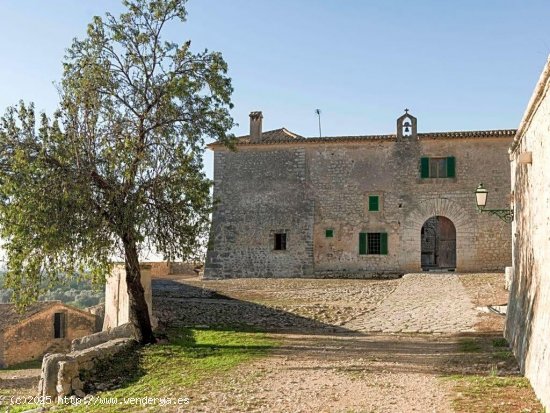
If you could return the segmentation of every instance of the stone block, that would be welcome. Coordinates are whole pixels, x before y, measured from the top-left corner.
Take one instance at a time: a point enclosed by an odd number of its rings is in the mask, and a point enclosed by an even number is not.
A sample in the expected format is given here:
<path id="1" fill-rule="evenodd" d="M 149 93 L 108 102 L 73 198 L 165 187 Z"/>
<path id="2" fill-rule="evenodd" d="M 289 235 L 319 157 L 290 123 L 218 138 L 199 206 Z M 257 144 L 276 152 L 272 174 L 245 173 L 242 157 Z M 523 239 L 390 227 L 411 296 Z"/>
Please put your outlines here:
<path id="1" fill-rule="evenodd" d="M 76 389 L 74 392 L 75 395 L 80 398 L 85 398 L 86 396 L 86 394 L 80 389 Z"/>
<path id="2" fill-rule="evenodd" d="M 72 379 L 71 384 L 71 388 L 74 390 L 82 390 L 84 385 L 82 381 L 81 381 L 79 377 L 76 377 Z"/>
<path id="3" fill-rule="evenodd" d="M 38 394 L 42 396 L 48 396 L 54 399 L 57 395 L 57 391 L 56 387 L 58 380 L 59 362 L 71 359 L 68 355 L 62 354 L 47 354 L 43 359 L 42 364 L 41 377 L 39 383 Z"/>

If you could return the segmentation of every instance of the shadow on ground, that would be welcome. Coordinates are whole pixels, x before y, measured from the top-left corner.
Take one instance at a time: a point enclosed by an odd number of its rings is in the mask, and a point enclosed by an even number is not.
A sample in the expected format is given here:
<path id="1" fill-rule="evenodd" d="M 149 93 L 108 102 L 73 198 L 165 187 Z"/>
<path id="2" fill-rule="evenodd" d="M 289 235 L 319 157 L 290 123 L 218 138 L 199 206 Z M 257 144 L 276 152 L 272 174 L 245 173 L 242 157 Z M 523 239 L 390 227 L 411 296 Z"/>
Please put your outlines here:
<path id="1" fill-rule="evenodd" d="M 493 343 L 501 341 L 501 335 L 495 334 L 469 333 L 449 336 L 438 336 L 417 334 L 413 335 L 392 335 L 372 334 L 360 336 L 319 336 L 285 335 L 284 345 L 274 348 L 271 354 L 289 359 L 312 360 L 322 360 L 322 363 L 309 367 L 306 362 L 304 369 L 332 369 L 341 361 L 346 363 L 345 371 L 355 371 L 362 373 L 377 372 L 383 366 L 384 371 L 391 373 L 420 373 L 446 375 L 479 375 L 489 374 L 505 376 L 514 376 L 519 374 L 516 361 L 507 347 L 494 347 Z M 353 359 L 355 364 L 349 365 Z"/>
<path id="2" fill-rule="evenodd" d="M 165 331 L 171 328 L 191 327 L 200 328 L 209 328 L 219 330 L 277 332 L 309 334 L 347 334 L 360 335 L 362 333 L 336 325 L 326 323 L 276 308 L 249 301 L 240 300 L 220 294 L 216 291 L 166 279 L 153 279 L 153 304 L 154 312 L 159 321 L 159 331 Z"/>

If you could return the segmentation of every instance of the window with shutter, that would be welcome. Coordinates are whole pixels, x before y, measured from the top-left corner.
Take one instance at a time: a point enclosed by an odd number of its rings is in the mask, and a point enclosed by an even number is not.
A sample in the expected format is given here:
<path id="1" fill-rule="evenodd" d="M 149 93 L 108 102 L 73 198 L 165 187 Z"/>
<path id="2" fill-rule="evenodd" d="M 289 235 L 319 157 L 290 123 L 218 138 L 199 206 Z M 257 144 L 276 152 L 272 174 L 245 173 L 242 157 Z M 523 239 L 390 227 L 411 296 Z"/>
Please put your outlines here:
<path id="1" fill-rule="evenodd" d="M 359 255 L 388 255 L 388 238 L 387 233 L 379 233 L 381 232 L 373 233 L 359 233 Z"/>
<path id="2" fill-rule="evenodd" d="M 425 157 L 421 157 L 421 168 L 420 172 L 423 179 L 428 178 L 454 178 L 456 173 L 456 162 L 455 157 L 435 157 L 431 158 Z"/>
<path id="3" fill-rule="evenodd" d="M 422 157 L 421 160 L 421 166 L 420 170 L 421 174 L 421 178 L 429 178 L 430 176 L 429 170 L 430 172 L 429 163 L 430 159 L 426 157 Z"/>
<path id="4" fill-rule="evenodd" d="M 369 211 L 379 211 L 379 196 L 371 195 L 373 196 L 369 196 Z"/>
<path id="5" fill-rule="evenodd" d="M 359 236 L 359 254 L 362 255 L 366 255 L 367 253 L 367 233 L 360 233 Z"/>
<path id="6" fill-rule="evenodd" d="M 456 177 L 455 176 L 455 157 L 447 157 L 447 177 L 452 178 Z"/>
<path id="7" fill-rule="evenodd" d="M 388 253 L 388 234 L 386 233 L 380 233 L 380 254 L 383 255 L 387 255 Z"/>

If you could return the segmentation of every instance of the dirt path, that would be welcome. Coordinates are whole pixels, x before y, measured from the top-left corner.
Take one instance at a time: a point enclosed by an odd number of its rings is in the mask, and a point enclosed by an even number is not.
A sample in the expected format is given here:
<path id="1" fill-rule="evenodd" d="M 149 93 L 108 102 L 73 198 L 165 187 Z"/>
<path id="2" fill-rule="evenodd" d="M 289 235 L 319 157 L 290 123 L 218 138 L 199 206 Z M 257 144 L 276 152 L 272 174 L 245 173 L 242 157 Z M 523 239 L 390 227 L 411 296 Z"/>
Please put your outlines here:
<path id="1" fill-rule="evenodd" d="M 238 373 L 205 384 L 199 392 L 191 395 L 194 412 L 239 412 L 243 411 L 270 412 L 453 412 L 444 382 L 437 379 L 437 374 L 447 367 L 443 364 L 456 350 L 456 342 L 451 340 L 434 340 L 430 337 L 362 336 L 356 337 L 284 335 L 277 337 L 286 343 L 272 356 L 241 369 Z"/>

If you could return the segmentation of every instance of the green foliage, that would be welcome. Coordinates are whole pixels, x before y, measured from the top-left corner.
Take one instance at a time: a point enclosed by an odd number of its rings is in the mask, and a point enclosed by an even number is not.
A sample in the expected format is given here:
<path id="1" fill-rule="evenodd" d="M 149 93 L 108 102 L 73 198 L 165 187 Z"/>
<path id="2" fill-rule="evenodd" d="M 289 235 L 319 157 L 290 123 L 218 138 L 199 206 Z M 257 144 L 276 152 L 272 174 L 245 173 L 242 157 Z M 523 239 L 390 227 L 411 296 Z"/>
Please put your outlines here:
<path id="1" fill-rule="evenodd" d="M 40 369 L 42 365 L 42 357 L 40 357 L 40 358 L 32 360 L 21 362 L 17 364 L 9 366 L 10 367 L 4 368 L 0 368 L 0 371 L 14 371 L 32 369 Z"/>
<path id="2" fill-rule="evenodd" d="M 482 351 L 482 348 L 480 343 L 475 339 L 472 339 L 468 338 L 466 339 L 461 339 L 459 343 L 460 351 L 463 352 L 478 352 Z"/>
<path id="3" fill-rule="evenodd" d="M 493 339 L 492 342 L 493 347 L 497 347 L 506 348 L 509 346 L 507 341 L 505 338 L 501 337 L 495 339 Z"/>
<path id="4" fill-rule="evenodd" d="M 69 281 L 65 284 L 59 285 L 42 293 L 39 297 L 39 301 L 50 301 L 57 300 L 83 309 L 92 306 L 102 303 L 104 300 L 104 288 L 97 285 L 93 285 L 90 280 L 84 279 L 76 278 Z M 12 289 L 3 289 L 4 274 L 0 273 L 0 304 L 11 302 L 11 298 L 13 293 Z"/>
<path id="5" fill-rule="evenodd" d="M 219 52 L 192 53 L 189 41 L 179 45 L 162 39 L 163 27 L 186 20 L 185 0 L 124 0 L 127 11 L 119 16 L 94 17 L 84 39 L 75 39 L 63 62 L 64 73 L 59 88 L 60 108 L 51 118 L 44 114 L 36 116 L 33 104 L 8 108 L 0 123 L 0 236 L 6 241 L 7 263 L 6 288 L 13 288 L 15 300 L 21 305 L 26 305 L 52 286 L 76 277 L 85 277 L 101 284 L 114 256 L 136 257 L 141 248 L 163 253 L 167 260 L 184 259 L 196 253 L 205 239 L 211 207 L 209 192 L 211 184 L 202 171 L 205 137 L 231 144 L 233 137 L 226 132 L 234 125 L 230 115 L 232 86 L 227 73 L 227 66 Z"/>
<path id="6" fill-rule="evenodd" d="M 189 388 L 205 378 L 211 380 L 213 376 L 229 372 L 239 365 L 252 359 L 263 356 L 277 343 L 262 333 L 245 333 L 241 332 L 179 329 L 170 331 L 167 343 L 142 347 L 137 354 L 137 363 L 135 354 L 130 354 L 105 367 L 103 381 L 117 381 L 122 387 L 118 389 L 100 393 L 97 397 L 106 398 L 116 397 L 120 400 L 131 397 L 185 397 Z M 74 411 L 134 411 L 136 407 L 131 405 L 121 406 L 98 405 L 74 407 Z M 129 366 L 135 366 L 135 370 L 127 371 Z M 161 408 L 157 404 L 156 409 Z"/>

